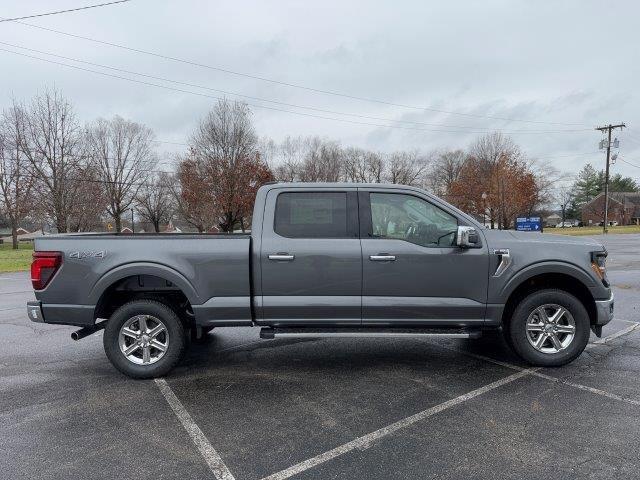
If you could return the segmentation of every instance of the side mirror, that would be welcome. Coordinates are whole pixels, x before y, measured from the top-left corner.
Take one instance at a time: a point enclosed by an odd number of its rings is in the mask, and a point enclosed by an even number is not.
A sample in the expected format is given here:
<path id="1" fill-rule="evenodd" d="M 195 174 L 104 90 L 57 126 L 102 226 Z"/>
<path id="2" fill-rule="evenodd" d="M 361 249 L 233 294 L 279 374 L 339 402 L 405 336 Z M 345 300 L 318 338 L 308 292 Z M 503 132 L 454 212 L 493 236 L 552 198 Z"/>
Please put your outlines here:
<path id="1" fill-rule="evenodd" d="M 458 226 L 456 240 L 456 244 L 461 248 L 468 248 L 476 246 L 479 242 L 478 232 L 473 227 L 465 226 Z"/>

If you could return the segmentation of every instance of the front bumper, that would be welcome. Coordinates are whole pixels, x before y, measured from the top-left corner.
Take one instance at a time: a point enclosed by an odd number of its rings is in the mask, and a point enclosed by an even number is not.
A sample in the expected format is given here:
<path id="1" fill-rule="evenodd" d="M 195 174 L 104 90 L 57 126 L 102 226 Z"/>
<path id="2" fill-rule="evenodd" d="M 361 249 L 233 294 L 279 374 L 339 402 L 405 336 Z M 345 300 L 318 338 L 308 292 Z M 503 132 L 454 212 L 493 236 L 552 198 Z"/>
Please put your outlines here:
<path id="1" fill-rule="evenodd" d="M 596 324 L 601 326 L 606 324 L 610 322 L 613 318 L 614 314 L 614 296 L 612 292 L 610 298 L 607 300 L 595 300 L 596 308 Z"/>
<path id="2" fill-rule="evenodd" d="M 30 320 L 34 322 L 44 323 L 44 316 L 42 311 L 41 302 L 39 301 L 28 301 L 27 304 L 27 312 Z"/>

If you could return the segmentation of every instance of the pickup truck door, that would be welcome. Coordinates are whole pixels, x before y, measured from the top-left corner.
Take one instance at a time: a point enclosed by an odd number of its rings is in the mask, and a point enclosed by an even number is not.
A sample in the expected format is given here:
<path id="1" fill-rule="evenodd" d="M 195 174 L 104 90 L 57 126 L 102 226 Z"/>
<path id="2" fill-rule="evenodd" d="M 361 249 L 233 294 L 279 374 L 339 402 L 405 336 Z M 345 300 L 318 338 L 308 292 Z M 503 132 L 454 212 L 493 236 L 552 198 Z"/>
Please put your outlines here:
<path id="1" fill-rule="evenodd" d="M 488 278 L 488 254 L 486 245 L 476 248 L 462 249 L 454 245 L 457 226 L 465 222 L 444 205 L 436 205 L 434 201 L 416 192 L 382 188 L 378 189 L 360 189 L 359 195 L 363 265 L 363 325 L 464 325 L 483 324 L 485 316 Z"/>
<path id="2" fill-rule="evenodd" d="M 361 320 L 362 256 L 358 229 L 357 188 L 339 189 L 277 188 L 269 191 L 265 205 L 260 256 L 262 300 L 257 312 L 256 322 L 274 325 L 342 324 L 347 325 L 359 325 Z"/>

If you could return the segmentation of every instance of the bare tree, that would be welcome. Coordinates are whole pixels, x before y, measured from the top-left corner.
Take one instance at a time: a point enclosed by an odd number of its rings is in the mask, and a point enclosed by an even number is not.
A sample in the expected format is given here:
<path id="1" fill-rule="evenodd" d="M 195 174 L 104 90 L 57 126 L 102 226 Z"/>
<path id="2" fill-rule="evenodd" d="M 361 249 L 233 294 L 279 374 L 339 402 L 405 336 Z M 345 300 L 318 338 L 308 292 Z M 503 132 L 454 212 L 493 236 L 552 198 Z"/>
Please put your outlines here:
<path id="1" fill-rule="evenodd" d="M 188 158 L 181 159 L 176 175 L 171 177 L 168 184 L 176 207 L 176 211 L 181 219 L 201 233 L 206 232 L 215 222 L 216 217 L 213 193 L 205 180 L 202 165 Z"/>
<path id="2" fill-rule="evenodd" d="M 154 134 L 150 129 L 140 124 L 116 116 L 111 120 L 100 119 L 94 122 L 87 130 L 87 152 L 91 162 L 98 167 L 107 197 L 107 212 L 114 219 L 116 231 L 120 232 L 122 227 L 121 220 L 122 214 L 131 206 L 140 187 L 149 175 L 150 171 L 156 163 L 153 147 Z"/>
<path id="3" fill-rule="evenodd" d="M 76 187 L 73 192 L 77 199 L 72 202 L 72 207 L 69 222 L 69 230 L 74 232 L 91 231 L 103 228 L 103 216 L 105 212 L 105 206 L 107 202 L 106 192 L 103 188 L 99 169 L 96 165 L 90 164 L 85 164 L 78 168 L 79 175 L 76 181 Z"/>
<path id="4" fill-rule="evenodd" d="M 217 217 L 217 225 L 222 231 L 231 232 L 238 224 L 244 231 L 246 218 L 251 214 L 256 190 L 263 184 L 273 179 L 270 169 L 261 159 L 257 137 L 251 121 L 251 112 L 246 104 L 221 99 L 199 125 L 191 138 L 190 154 L 183 160 L 180 167 L 181 195 L 184 202 L 191 206 L 190 211 L 198 211 L 194 201 L 203 192 L 200 183 L 204 182 L 204 187 L 212 196 L 213 212 Z"/>
<path id="5" fill-rule="evenodd" d="M 512 187 L 507 180 L 507 176 L 496 174 L 504 169 L 504 164 L 511 163 L 521 165 L 525 160 L 520 148 L 516 145 L 510 137 L 505 136 L 500 132 L 494 132 L 480 137 L 470 146 L 469 155 L 473 158 L 475 174 L 478 178 L 493 180 L 484 183 L 486 197 L 498 200 L 488 203 L 488 214 L 493 228 L 497 220 L 498 228 L 503 228 L 506 222 L 511 220 L 505 216 L 506 199 Z M 458 190 L 458 197 L 464 193 Z M 464 200 L 459 198 L 454 200 L 458 202 Z"/>
<path id="6" fill-rule="evenodd" d="M 71 105 L 58 91 L 47 91 L 35 97 L 27 111 L 25 127 L 20 139 L 20 149 L 29 162 L 31 173 L 38 177 L 37 188 L 39 193 L 38 197 L 46 214 L 53 222 L 58 232 L 67 232 L 71 215 L 74 209 L 74 203 L 85 199 L 80 199 L 76 193 L 79 185 L 77 181 L 80 177 L 83 164 L 82 137 L 80 129 Z"/>
<path id="7" fill-rule="evenodd" d="M 558 189 L 556 196 L 557 201 L 559 204 L 561 211 L 561 217 L 562 227 L 565 228 L 566 212 L 571 202 L 574 201 L 575 197 L 573 190 L 569 186 L 565 185 Z"/>
<path id="8" fill-rule="evenodd" d="M 394 184 L 411 185 L 421 185 L 424 179 L 424 175 L 428 166 L 428 162 L 426 158 L 420 155 L 418 151 L 401 151 L 390 154 L 388 170 L 387 181 Z"/>
<path id="9" fill-rule="evenodd" d="M 21 221 L 27 216 L 33 205 L 33 188 L 35 181 L 34 176 L 30 173 L 28 168 L 29 162 L 20 147 L 20 140 L 24 134 L 26 115 L 22 107 L 14 102 L 10 108 L 2 112 L 0 123 L 0 213 L 6 217 L 11 227 L 13 248 L 18 249 L 17 230 Z"/>
<path id="10" fill-rule="evenodd" d="M 169 222 L 175 209 L 175 202 L 170 185 L 173 180 L 168 173 L 158 173 L 148 180 L 138 191 L 136 198 L 137 209 L 140 216 L 153 225 L 155 232 L 160 233 L 160 224 Z"/>
<path id="11" fill-rule="evenodd" d="M 446 196 L 450 190 L 453 183 L 458 180 L 465 160 L 466 154 L 462 149 L 454 150 L 437 153 L 435 160 L 430 170 L 428 177 L 428 185 L 435 195 L 442 196 Z"/>
<path id="12" fill-rule="evenodd" d="M 383 157 L 378 153 L 358 148 L 351 147 L 344 150 L 344 174 L 345 180 L 358 183 L 378 183 L 382 182 L 383 176 L 385 169 L 385 165 Z"/>
<path id="13" fill-rule="evenodd" d="M 288 182 L 299 181 L 306 152 L 306 141 L 301 137 L 291 137 L 287 136 L 283 142 L 277 147 L 275 157 L 271 165 L 274 170 L 275 177 L 279 180 Z"/>
<path id="14" fill-rule="evenodd" d="M 568 181 L 572 177 L 569 173 L 559 171 L 556 167 L 549 163 L 536 160 L 527 161 L 529 168 L 534 174 L 536 190 L 536 195 L 534 204 L 530 210 L 553 207 L 554 202 L 554 192 L 560 182 Z"/>
<path id="15" fill-rule="evenodd" d="M 258 144 L 257 136 L 251 120 L 251 111 L 245 103 L 223 99 L 218 101 L 214 107 L 200 123 L 191 138 L 190 147 L 194 154 L 202 158 L 224 158 L 232 164 L 239 158 L 253 156 L 256 152 Z"/>
<path id="16" fill-rule="evenodd" d="M 299 180 L 303 182 L 338 182 L 342 178 L 343 170 L 343 152 L 338 142 L 319 138 L 319 137 L 306 138 L 306 150 L 304 160 L 301 166 L 300 176 Z"/>
<path id="17" fill-rule="evenodd" d="M 504 135 L 500 132 L 494 132 L 479 137 L 471 146 L 469 150 L 469 154 L 477 159 L 478 162 L 493 166 L 500 160 L 503 155 L 513 159 L 519 159 L 523 156 L 520 148 L 516 145 L 510 137 Z"/>

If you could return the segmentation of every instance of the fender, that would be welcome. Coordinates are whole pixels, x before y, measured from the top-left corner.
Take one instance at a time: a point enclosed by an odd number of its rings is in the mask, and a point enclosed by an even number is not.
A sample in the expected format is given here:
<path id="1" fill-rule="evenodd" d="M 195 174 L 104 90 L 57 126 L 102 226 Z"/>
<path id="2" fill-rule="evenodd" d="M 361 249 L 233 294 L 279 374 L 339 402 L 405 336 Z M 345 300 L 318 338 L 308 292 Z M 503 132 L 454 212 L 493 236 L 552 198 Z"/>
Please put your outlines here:
<path id="1" fill-rule="evenodd" d="M 97 305 L 104 292 L 112 285 L 116 282 L 126 277 L 140 275 L 150 275 L 162 278 L 172 283 L 182 291 L 192 305 L 198 305 L 203 303 L 193 286 L 186 277 L 174 269 L 161 264 L 146 262 L 135 262 L 121 265 L 110 270 L 103 275 L 93 287 L 89 293 L 88 304 Z"/>
<path id="2" fill-rule="evenodd" d="M 575 279 L 591 290 L 591 288 L 596 286 L 595 282 L 591 275 L 582 268 L 572 263 L 560 261 L 545 261 L 529 265 L 520 270 L 512 276 L 509 279 L 502 287 L 499 292 L 495 303 L 506 303 L 509 297 L 518 286 L 529 279 L 535 276 L 548 273 L 559 274 L 564 274 Z"/>

